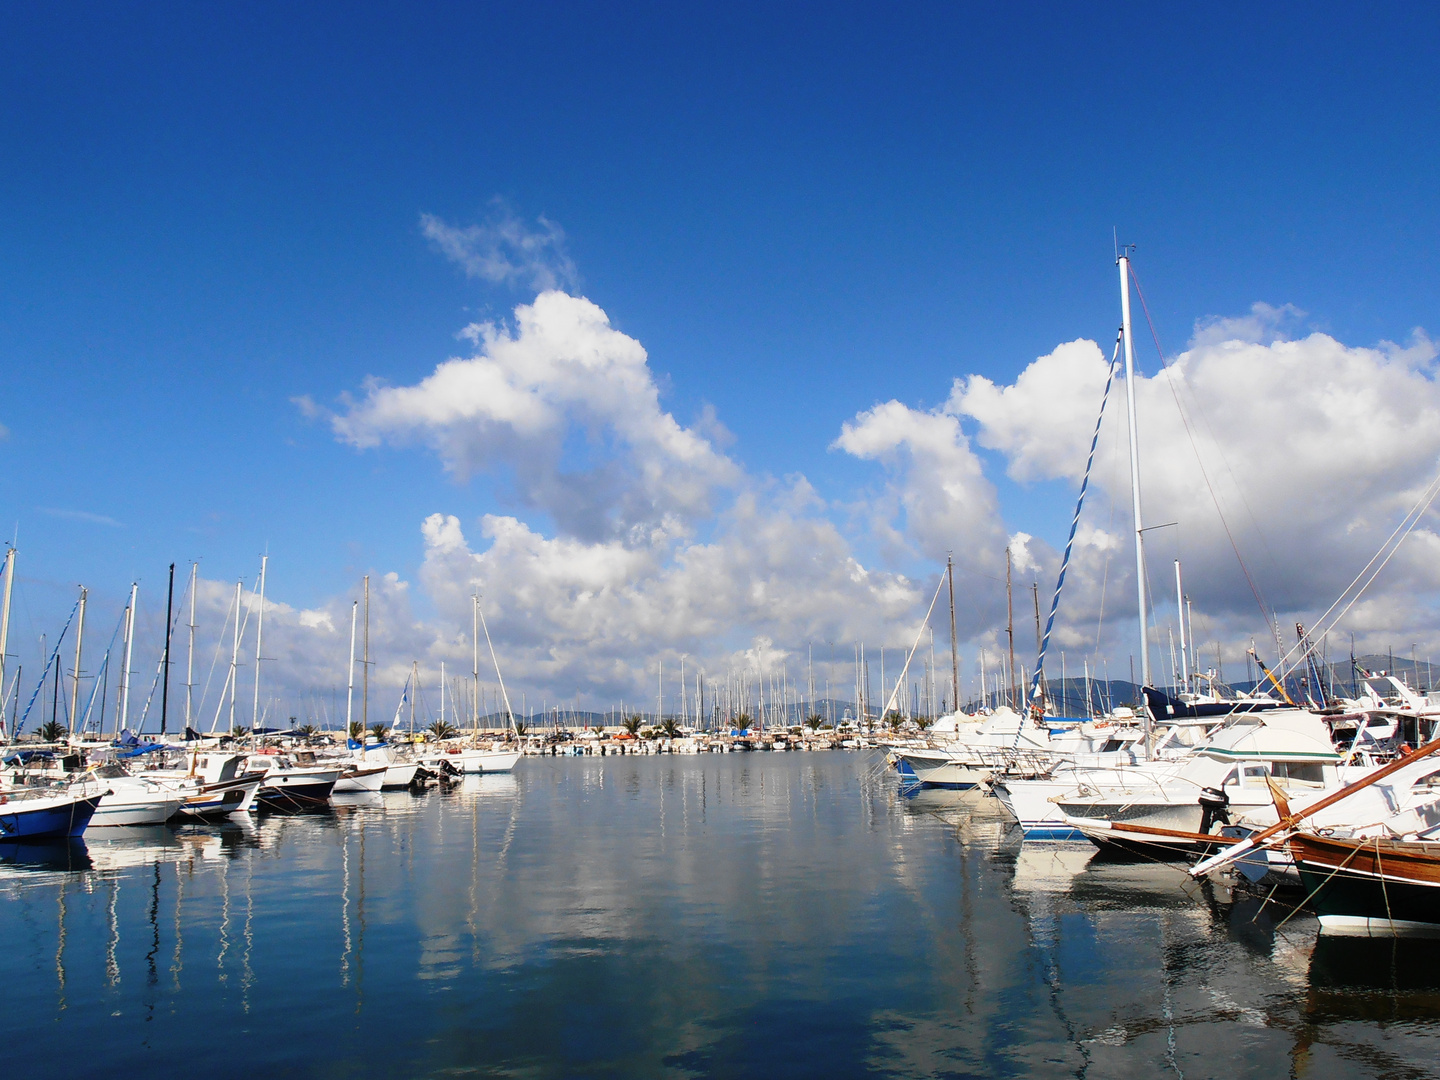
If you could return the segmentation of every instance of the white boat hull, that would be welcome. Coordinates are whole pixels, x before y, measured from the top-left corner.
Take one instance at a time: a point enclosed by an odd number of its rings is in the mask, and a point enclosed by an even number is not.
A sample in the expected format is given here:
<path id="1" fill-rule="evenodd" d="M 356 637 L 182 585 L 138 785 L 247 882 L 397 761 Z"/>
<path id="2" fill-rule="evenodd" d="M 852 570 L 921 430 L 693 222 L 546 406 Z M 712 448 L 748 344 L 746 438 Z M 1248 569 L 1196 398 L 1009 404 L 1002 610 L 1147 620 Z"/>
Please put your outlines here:
<path id="1" fill-rule="evenodd" d="M 356 770 L 347 774 L 343 774 L 335 783 L 333 792 L 338 794 L 371 793 L 380 791 L 388 769 L 384 767 L 370 767 Z"/>
<path id="2" fill-rule="evenodd" d="M 453 769 L 464 774 L 510 773 L 522 755 L 520 751 L 504 751 L 465 749 L 436 755 L 426 759 L 427 763 L 445 761 Z"/>
<path id="3" fill-rule="evenodd" d="M 399 789 L 408 788 L 412 783 L 419 768 L 419 764 L 414 762 L 408 763 L 395 763 L 388 766 L 383 774 L 382 789 Z"/>

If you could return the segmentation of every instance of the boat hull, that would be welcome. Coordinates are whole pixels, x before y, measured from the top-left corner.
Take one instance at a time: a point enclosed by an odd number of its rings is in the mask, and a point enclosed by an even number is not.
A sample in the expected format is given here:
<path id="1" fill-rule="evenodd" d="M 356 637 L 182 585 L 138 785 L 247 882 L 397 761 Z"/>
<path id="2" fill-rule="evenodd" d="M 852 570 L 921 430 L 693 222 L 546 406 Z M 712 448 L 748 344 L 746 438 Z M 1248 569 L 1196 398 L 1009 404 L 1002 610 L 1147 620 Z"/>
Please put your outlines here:
<path id="1" fill-rule="evenodd" d="M 333 791 L 337 794 L 371 793 L 379 791 L 382 787 L 387 769 L 381 766 L 358 769 L 340 776 L 334 785 Z"/>
<path id="2" fill-rule="evenodd" d="M 182 817 L 207 820 L 222 819 L 234 813 L 246 812 L 254 807 L 261 782 L 259 777 L 249 777 L 204 785 L 198 792 L 188 795 L 178 814 Z"/>
<path id="3" fill-rule="evenodd" d="M 979 767 L 947 755 L 933 755 L 902 751 L 897 756 L 897 770 L 903 783 L 952 790 L 971 790 L 987 781 L 993 775 L 994 769 L 985 765 Z"/>
<path id="4" fill-rule="evenodd" d="M 268 778 L 261 786 L 256 799 L 266 808 L 286 810 L 307 809 L 327 805 L 338 778 L 333 773 L 328 776 Z"/>
<path id="5" fill-rule="evenodd" d="M 108 827 L 161 825 L 166 822 L 178 812 L 183 804 L 183 800 L 178 794 L 172 798 L 158 797 L 146 800 L 115 800 L 113 796 L 103 796 L 90 822 L 90 827 Z"/>
<path id="6" fill-rule="evenodd" d="M 1299 832 L 1288 843 L 1297 870 L 1325 932 L 1386 936 L 1419 932 L 1440 932 L 1440 843 L 1340 839 Z"/>
<path id="7" fill-rule="evenodd" d="M 418 763 L 412 762 L 408 763 L 397 763 L 389 765 L 384 772 L 382 783 L 382 789 L 400 789 L 407 788 L 414 782 L 416 774 L 420 767 Z"/>
<path id="8" fill-rule="evenodd" d="M 92 819 L 101 798 L 99 794 L 85 797 L 58 797 L 54 799 L 33 800 L 45 805 L 26 808 L 24 804 L 27 800 L 16 800 L 0 806 L 0 842 L 60 839 L 80 837 Z"/>
<path id="9" fill-rule="evenodd" d="M 427 761 L 447 762 L 453 770 L 464 774 L 510 773 L 522 755 L 519 751 L 492 751 L 468 749 L 436 755 Z"/>

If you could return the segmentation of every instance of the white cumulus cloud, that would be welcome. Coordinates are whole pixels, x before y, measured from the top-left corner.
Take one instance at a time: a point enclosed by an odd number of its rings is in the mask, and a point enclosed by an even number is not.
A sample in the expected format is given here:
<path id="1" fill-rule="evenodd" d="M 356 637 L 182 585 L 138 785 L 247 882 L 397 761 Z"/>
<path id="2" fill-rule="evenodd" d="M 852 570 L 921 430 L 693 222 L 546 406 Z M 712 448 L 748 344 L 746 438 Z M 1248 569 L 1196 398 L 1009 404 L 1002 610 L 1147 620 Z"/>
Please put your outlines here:
<path id="1" fill-rule="evenodd" d="M 432 446 L 452 473 L 462 480 L 481 470 L 511 471 L 522 503 L 548 513 L 563 532 L 593 538 L 642 529 L 679 530 L 710 513 L 716 489 L 736 482 L 740 471 L 702 432 L 682 425 L 660 405 L 659 392 L 641 343 L 611 327 L 604 311 L 590 301 L 552 290 L 516 309 L 514 330 L 486 322 L 466 329 L 477 350 L 473 356 L 448 360 L 415 386 L 392 387 L 371 383 L 363 400 L 332 420 L 337 435 L 359 448 L 415 440 Z"/>

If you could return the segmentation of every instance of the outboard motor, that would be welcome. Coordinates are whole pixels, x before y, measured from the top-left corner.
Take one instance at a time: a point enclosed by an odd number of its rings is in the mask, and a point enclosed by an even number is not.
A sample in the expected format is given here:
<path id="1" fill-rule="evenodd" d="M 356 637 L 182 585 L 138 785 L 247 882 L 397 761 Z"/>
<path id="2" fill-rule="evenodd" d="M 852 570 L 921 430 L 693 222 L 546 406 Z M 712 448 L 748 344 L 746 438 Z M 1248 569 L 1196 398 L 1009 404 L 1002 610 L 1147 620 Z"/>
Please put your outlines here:
<path id="1" fill-rule="evenodd" d="M 1228 814 L 1229 797 L 1225 792 L 1215 787 L 1204 787 L 1200 792 L 1198 802 L 1202 809 L 1202 815 L 1199 832 L 1208 835 L 1216 822 L 1227 825 L 1231 823 Z"/>

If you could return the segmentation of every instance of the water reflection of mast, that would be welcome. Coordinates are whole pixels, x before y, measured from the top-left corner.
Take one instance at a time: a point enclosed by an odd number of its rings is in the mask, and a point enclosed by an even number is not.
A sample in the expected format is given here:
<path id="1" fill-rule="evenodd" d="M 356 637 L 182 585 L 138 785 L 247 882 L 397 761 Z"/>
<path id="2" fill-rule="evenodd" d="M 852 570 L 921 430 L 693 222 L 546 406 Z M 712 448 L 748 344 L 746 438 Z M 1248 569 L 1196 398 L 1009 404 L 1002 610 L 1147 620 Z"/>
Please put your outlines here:
<path id="1" fill-rule="evenodd" d="M 344 942 L 340 966 L 343 986 L 349 986 L 349 972 L 352 944 L 349 911 L 349 888 L 350 880 L 349 857 L 349 836 L 342 833 L 342 930 Z"/>
<path id="2" fill-rule="evenodd" d="M 478 926 L 478 866 L 479 862 L 478 819 L 479 800 L 477 796 L 471 798 L 472 822 L 472 856 L 471 879 L 469 893 L 469 910 L 467 919 L 472 945 L 472 962 L 478 962 L 480 958 L 480 950 Z"/>
<path id="3" fill-rule="evenodd" d="M 365 923 L 365 830 L 363 820 L 359 825 L 359 874 L 357 904 L 357 918 L 358 928 L 356 940 L 356 1014 L 360 1013 L 363 1007 L 363 951 Z"/>
<path id="4" fill-rule="evenodd" d="M 117 876 L 110 880 L 109 900 L 107 911 L 109 933 L 106 950 L 106 962 L 107 984 L 112 987 L 119 985 L 120 975 L 117 953 L 119 935 L 118 928 L 118 913 L 117 909 L 119 881 Z"/>
<path id="5" fill-rule="evenodd" d="M 180 974 L 183 969 L 182 948 L 183 944 L 182 927 L 182 915 L 183 887 L 185 876 L 177 863 L 176 872 L 176 894 L 174 908 L 174 934 L 175 942 L 170 971 L 173 979 L 173 989 L 178 992 L 181 988 L 180 979 Z"/>
<path id="6" fill-rule="evenodd" d="M 149 920 L 152 931 L 152 943 L 147 955 L 147 988 L 155 988 L 158 984 L 158 975 L 157 958 L 160 945 L 160 936 L 158 926 L 159 895 L 161 875 L 161 867 L 158 857 L 154 864 L 151 901 L 149 909 Z M 156 995 L 153 990 L 147 993 L 146 1009 L 147 1021 L 153 1019 Z"/>
<path id="7" fill-rule="evenodd" d="M 253 970 L 251 965 L 253 904 L 252 884 L 254 860 L 253 856 L 246 856 L 247 873 L 245 886 L 246 904 L 246 913 L 243 929 L 244 948 L 242 954 L 242 1010 L 248 1014 L 250 1008 L 249 999 L 249 991 L 254 981 Z"/>
<path id="8" fill-rule="evenodd" d="M 67 914 L 66 895 L 66 883 L 62 880 L 58 892 L 58 928 L 55 964 L 57 979 L 57 1012 L 63 1012 L 66 1008 L 66 975 L 63 958 L 66 941 L 66 918 Z"/>
<path id="9" fill-rule="evenodd" d="M 226 982 L 228 977 L 225 968 L 225 962 L 228 951 L 229 941 L 230 900 L 228 885 L 228 871 L 229 859 L 225 858 L 221 864 L 222 906 L 221 917 L 218 935 L 219 941 L 219 949 L 217 955 L 218 981 L 222 983 Z"/>

